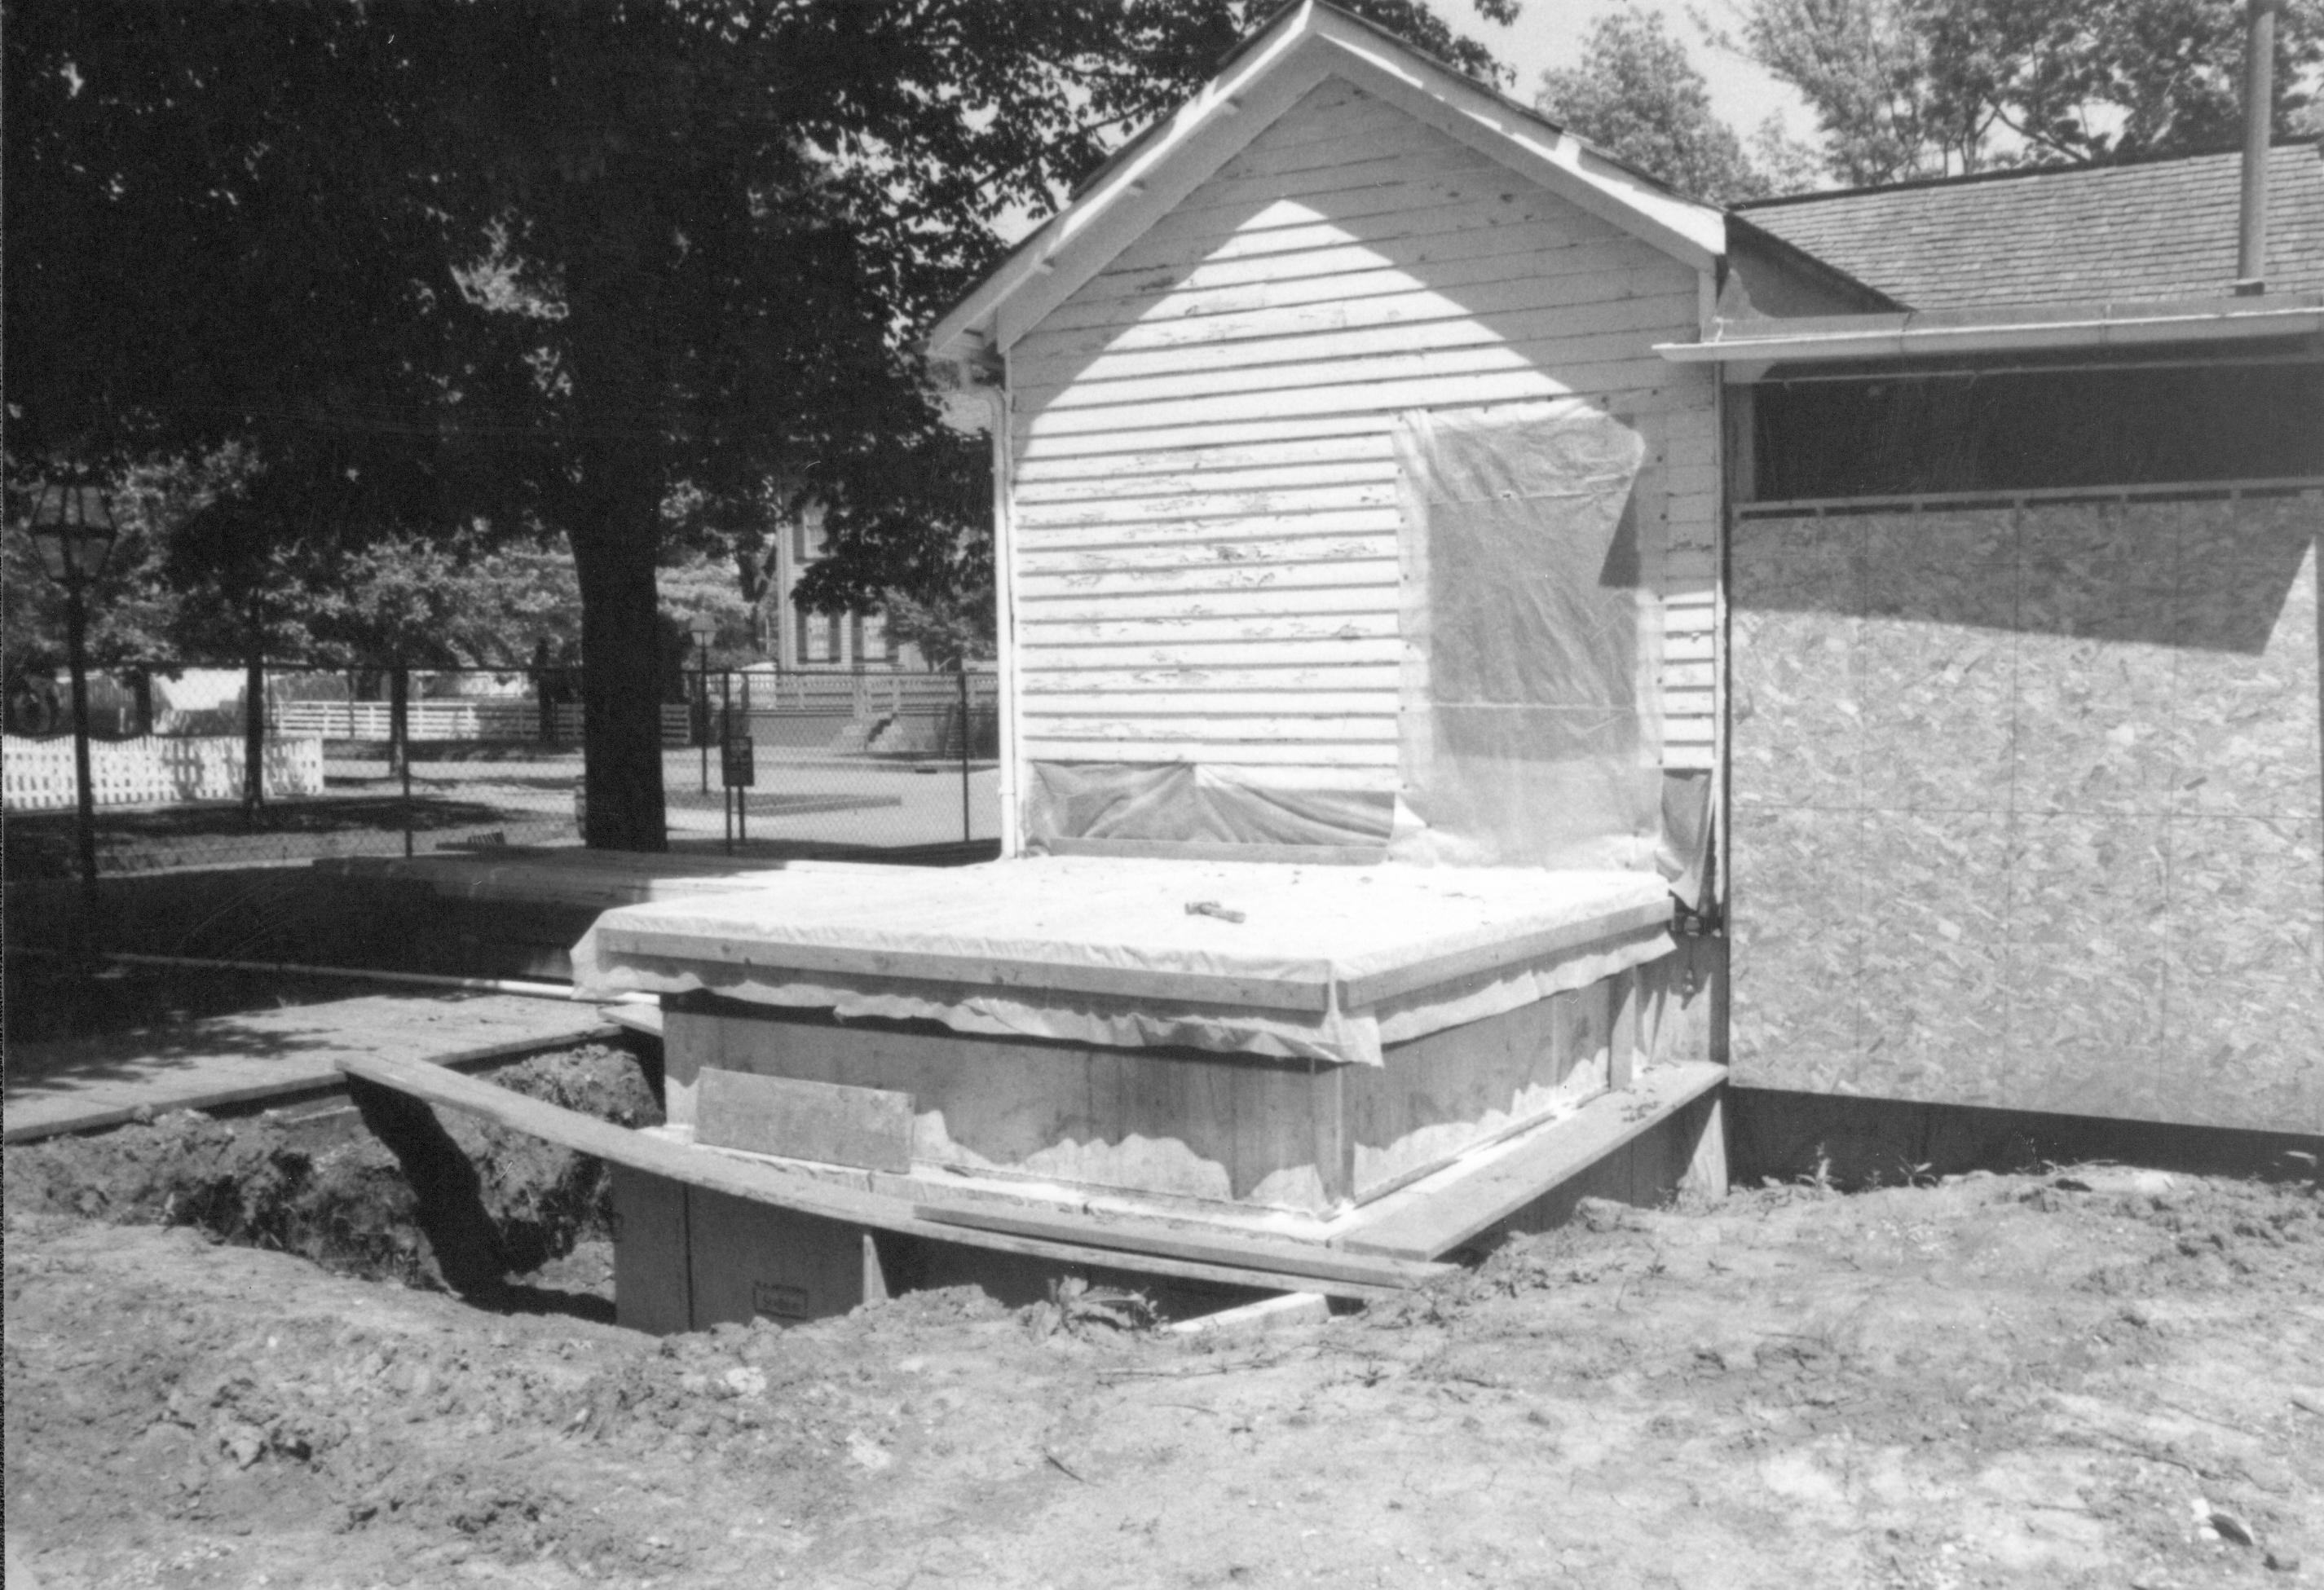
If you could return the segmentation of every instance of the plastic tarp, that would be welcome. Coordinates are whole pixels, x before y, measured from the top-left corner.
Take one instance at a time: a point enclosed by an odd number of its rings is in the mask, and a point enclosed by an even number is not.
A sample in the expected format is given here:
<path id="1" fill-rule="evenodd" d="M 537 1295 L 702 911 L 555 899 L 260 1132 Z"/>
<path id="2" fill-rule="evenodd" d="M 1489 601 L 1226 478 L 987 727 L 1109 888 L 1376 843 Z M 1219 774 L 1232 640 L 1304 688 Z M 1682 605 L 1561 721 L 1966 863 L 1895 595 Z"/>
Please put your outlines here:
<path id="1" fill-rule="evenodd" d="M 1593 869 L 1652 869 L 1661 840 L 1659 631 L 1643 571 L 1634 492 L 1646 452 L 1632 427 L 1581 400 L 1463 411 L 1411 411 L 1396 434 L 1406 499 L 1402 749 L 1403 800 L 1390 859 L 1423 862 Z"/>
<path id="2" fill-rule="evenodd" d="M 775 874 L 753 890 L 624 907 L 603 914 L 573 952 L 576 988 L 585 997 L 706 990 L 749 1002 L 859 1017 L 930 1020 L 965 1033 L 1129 1047 L 1183 1045 L 1213 1052 L 1379 1065 L 1384 1046 L 1496 1015 L 1666 954 L 1667 893 L 1653 874 L 1293 866 L 1275 863 L 1043 858 L 955 869 L 890 869 L 892 877 Z M 1462 965 L 1419 987 L 1357 1005 L 1347 988 L 1459 954 Z M 1563 947 L 1528 951 L 1549 933 Z M 1304 1008 L 1285 989 L 1312 991 Z"/>
<path id="3" fill-rule="evenodd" d="M 1260 771 L 1185 764 L 1067 764 L 1034 762 L 1026 811 L 1028 840 L 1082 839 L 1152 841 L 1380 847 L 1389 838 L 1395 798 L 1388 793 L 1277 787 Z"/>
<path id="4" fill-rule="evenodd" d="M 1702 900 L 1712 795 L 1709 776 L 1660 771 L 1660 628 L 1640 547 L 1638 490 L 1647 447 L 1637 428 L 1579 399 L 1469 410 L 1407 412 L 1396 433 L 1404 505 L 1398 790 L 1369 792 L 1296 788 L 1266 768 L 1178 764 L 1031 764 L 1026 804 L 1027 838 L 1035 850 L 1059 840 L 1369 848 L 1410 863 L 1657 870 L 1690 905 Z"/>

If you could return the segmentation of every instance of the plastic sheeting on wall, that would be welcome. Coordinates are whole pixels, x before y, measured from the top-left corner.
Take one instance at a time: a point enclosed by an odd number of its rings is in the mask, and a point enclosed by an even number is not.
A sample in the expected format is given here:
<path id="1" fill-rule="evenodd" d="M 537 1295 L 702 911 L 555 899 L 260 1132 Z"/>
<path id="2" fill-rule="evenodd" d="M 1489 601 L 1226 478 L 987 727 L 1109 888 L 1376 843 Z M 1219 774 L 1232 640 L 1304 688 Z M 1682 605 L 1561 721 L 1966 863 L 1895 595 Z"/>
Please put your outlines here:
<path id="1" fill-rule="evenodd" d="M 1439 864 L 1643 869 L 1655 866 L 1662 836 L 1658 690 L 1659 626 L 1652 621 L 1633 496 L 1646 448 L 1633 427 L 1580 400 L 1465 411 L 1416 411 L 1404 416 L 1397 438 L 1406 496 L 1402 794 L 1390 859 Z"/>
<path id="2" fill-rule="evenodd" d="M 1275 787 L 1243 771 L 1186 764 L 1034 764 L 1026 808 L 1028 839 L 1039 841 L 1064 838 L 1147 841 L 1379 847 L 1389 837 L 1394 797 L 1387 794 Z"/>

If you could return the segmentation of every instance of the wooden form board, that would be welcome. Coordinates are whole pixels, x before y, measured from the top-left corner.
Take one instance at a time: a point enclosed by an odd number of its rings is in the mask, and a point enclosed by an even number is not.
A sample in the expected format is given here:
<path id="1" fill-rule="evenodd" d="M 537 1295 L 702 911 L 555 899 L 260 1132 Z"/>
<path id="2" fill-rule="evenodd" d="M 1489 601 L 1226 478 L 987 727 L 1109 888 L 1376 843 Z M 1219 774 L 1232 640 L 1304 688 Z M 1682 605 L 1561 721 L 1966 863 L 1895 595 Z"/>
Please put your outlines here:
<path id="1" fill-rule="evenodd" d="M 1653 1071 L 1631 1094 L 1600 1098 L 1572 1117 L 1474 1153 L 1416 1186 L 1296 1242 L 1204 1227 L 1198 1222 L 954 1197 L 915 1205 L 917 1218 L 972 1243 L 1001 1239 L 1024 1246 L 965 1248 L 928 1241 L 899 1252 L 890 1235 L 762 1201 L 749 1201 L 631 1170 L 617 1170 L 617 1310 L 623 1325 L 660 1333 L 724 1322 L 822 1317 L 914 1285 L 974 1283 L 1019 1302 L 1041 1295 L 1040 1274 L 1021 1268 L 1068 1252 L 1082 1273 L 1163 1275 L 1229 1285 L 1228 1275 L 1305 1295 L 1379 1296 L 1382 1255 L 1414 1264 L 1406 1282 L 1446 1272 L 1414 1260 L 1459 1250 L 1489 1231 L 1539 1229 L 1563 1221 L 1583 1196 L 1654 1205 L 1683 1190 L 1714 1199 L 1727 1189 L 1720 1067 L 1684 1063 Z"/>
<path id="2" fill-rule="evenodd" d="M 798 1159 L 901 1172 L 910 1169 L 913 1131 L 912 1099 L 908 1093 L 760 1075 L 740 1070 L 711 1069 L 698 1071 L 689 1093 L 696 1140 L 707 1146 L 735 1148 Z"/>
<path id="3" fill-rule="evenodd" d="M 665 1013 L 665 1092 L 672 1124 L 726 1137 L 733 1128 L 715 1113 L 734 1085 L 724 1071 L 884 1092 L 911 1099 L 910 1158 L 914 1164 L 1182 1200 L 1321 1213 L 1378 1195 L 1490 1140 L 1600 1093 L 1632 1063 L 1636 977 L 1625 974 L 1390 1048 L 1381 1067 L 988 1038 L 797 1019 L 726 1000 L 691 998 Z M 764 1151 L 807 1160 L 831 1158 L 804 1128 L 786 1137 L 779 1122 Z"/>
<path id="4" fill-rule="evenodd" d="M 891 1232 L 1060 1263 L 1131 1268 L 1230 1285 L 1280 1288 L 1295 1273 L 1273 1267 L 1270 1244 L 1229 1234 L 1188 1239 L 1213 1257 L 1185 1257 L 1098 1246 L 1065 1238 L 1035 1237 L 927 1218 L 909 1200 L 608 1123 L 426 1064 L 374 1057 L 348 1057 L 340 1069 L 436 1106 L 454 1108 L 664 1181 L 860 1228 Z M 1301 1286 L 1338 1295 L 1377 1296 L 1443 1274 L 1442 1267 L 1381 1259 L 1358 1270 L 1364 1281 L 1300 1276 Z M 1349 1267 L 1333 1258 L 1330 1264 L 1344 1276 Z M 659 1217 L 665 1226 L 674 1218 L 665 1206 Z"/>
<path id="5" fill-rule="evenodd" d="M 596 1005 L 501 995 L 400 993 L 260 1011 L 80 1040 L 12 1045 L 5 1101 L 5 1141 L 11 1144 L 121 1124 L 143 1110 L 210 1109 L 340 1088 L 343 1060 L 361 1056 L 455 1067 L 485 1063 L 557 1047 L 617 1037 L 621 1031 Z"/>
<path id="6" fill-rule="evenodd" d="M 1398 786 L 1399 499 L 1391 435 L 1400 411 L 1584 395 L 1633 418 L 1651 445 L 1638 499 L 1664 602 L 1665 766 L 1702 769 L 1713 756 L 1711 657 L 1719 494 L 1714 379 L 1655 358 L 1650 344 L 1694 334 L 1702 289 L 1696 271 L 1384 100 L 1328 78 L 1009 346 L 1010 618 L 1019 756 L 1036 762 L 1190 762 L 1259 772 L 1282 787 L 1390 792 Z"/>

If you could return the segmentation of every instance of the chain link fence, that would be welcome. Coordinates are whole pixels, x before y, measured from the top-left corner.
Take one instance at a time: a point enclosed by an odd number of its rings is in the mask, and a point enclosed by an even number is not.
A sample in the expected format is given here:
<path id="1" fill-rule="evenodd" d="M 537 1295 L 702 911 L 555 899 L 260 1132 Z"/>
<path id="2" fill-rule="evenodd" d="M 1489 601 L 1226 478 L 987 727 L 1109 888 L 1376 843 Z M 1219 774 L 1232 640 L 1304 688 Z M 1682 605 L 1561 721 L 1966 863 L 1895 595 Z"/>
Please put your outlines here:
<path id="1" fill-rule="evenodd" d="M 576 672 L 266 667 L 263 676 L 263 777 L 258 799 L 244 800 L 250 690 L 244 670 L 160 664 L 135 675 L 90 677 L 91 761 L 100 873 L 521 847 L 577 847 L 586 765 Z M 997 838 L 997 685 L 990 670 L 939 674 L 762 666 L 686 672 L 683 697 L 662 705 L 666 814 L 671 848 L 777 854 L 804 847 L 908 848 Z M 12 697 L 0 767 L 5 799 L 5 868 L 13 879 L 71 874 L 77 787 L 69 705 L 30 687 Z"/>

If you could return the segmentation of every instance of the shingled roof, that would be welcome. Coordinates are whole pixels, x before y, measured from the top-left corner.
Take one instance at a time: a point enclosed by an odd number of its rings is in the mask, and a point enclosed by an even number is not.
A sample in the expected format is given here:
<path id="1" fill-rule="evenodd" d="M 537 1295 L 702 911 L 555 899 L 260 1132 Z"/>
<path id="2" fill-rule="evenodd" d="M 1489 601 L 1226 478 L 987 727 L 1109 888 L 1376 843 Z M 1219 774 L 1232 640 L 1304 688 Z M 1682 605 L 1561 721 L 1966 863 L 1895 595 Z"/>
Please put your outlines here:
<path id="1" fill-rule="evenodd" d="M 1914 309 L 1932 310 L 2052 303 L 2130 302 L 2220 296 L 2236 275 L 2240 155 L 2227 152 L 2110 167 L 2052 169 L 1749 203 L 1737 207 L 1757 225 Z M 2324 290 L 2324 145 L 2301 142 L 2271 151 L 2266 286 L 2270 293 Z"/>

